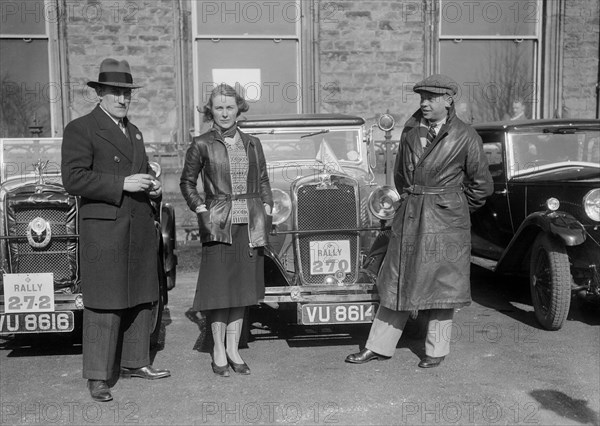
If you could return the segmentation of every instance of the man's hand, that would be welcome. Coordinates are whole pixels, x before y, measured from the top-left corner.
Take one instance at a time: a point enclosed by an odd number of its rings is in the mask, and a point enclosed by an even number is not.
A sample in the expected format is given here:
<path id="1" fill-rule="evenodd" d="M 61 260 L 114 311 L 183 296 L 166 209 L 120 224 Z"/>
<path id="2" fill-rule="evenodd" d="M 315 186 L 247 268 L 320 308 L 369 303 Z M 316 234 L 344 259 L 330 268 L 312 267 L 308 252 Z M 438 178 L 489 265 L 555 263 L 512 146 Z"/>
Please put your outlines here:
<path id="1" fill-rule="evenodd" d="M 152 182 L 157 182 L 153 176 L 148 174 L 135 174 L 126 177 L 124 181 L 123 190 L 127 192 L 140 192 L 149 191 L 153 190 L 154 183 Z"/>
<path id="2" fill-rule="evenodd" d="M 153 181 L 153 185 L 150 189 L 148 193 L 148 194 L 151 198 L 156 198 L 162 195 L 162 185 L 160 181 L 155 179 Z"/>

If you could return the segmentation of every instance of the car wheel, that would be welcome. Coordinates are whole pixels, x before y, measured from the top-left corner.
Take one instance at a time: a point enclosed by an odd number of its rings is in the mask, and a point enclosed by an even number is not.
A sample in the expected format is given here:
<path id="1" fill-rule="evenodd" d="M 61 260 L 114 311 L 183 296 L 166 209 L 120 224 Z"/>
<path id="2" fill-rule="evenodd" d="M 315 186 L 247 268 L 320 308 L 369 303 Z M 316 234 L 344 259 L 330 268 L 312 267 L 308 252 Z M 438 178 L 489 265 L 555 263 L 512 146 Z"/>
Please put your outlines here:
<path id="1" fill-rule="evenodd" d="M 543 327 L 549 330 L 557 330 L 561 328 L 569 312 L 571 297 L 571 281 L 570 266 L 564 243 L 546 234 L 540 234 L 536 239 L 533 245 L 530 262 L 530 288 L 533 305 L 537 319 Z"/>

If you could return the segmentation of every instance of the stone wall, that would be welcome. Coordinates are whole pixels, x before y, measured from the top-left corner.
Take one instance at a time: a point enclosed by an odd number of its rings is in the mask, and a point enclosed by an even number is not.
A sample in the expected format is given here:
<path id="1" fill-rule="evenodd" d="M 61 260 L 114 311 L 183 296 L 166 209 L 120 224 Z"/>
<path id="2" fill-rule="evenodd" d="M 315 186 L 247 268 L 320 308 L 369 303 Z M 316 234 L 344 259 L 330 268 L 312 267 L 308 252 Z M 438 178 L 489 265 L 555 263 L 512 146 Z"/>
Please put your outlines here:
<path id="1" fill-rule="evenodd" d="M 563 115 L 570 117 L 595 118 L 597 103 L 597 91 L 600 47 L 599 43 L 600 39 L 600 6 L 598 0 L 569 0 L 565 2 L 564 41 L 563 94 Z"/>
<path id="2" fill-rule="evenodd" d="M 424 21 L 422 13 L 415 13 L 414 7 L 419 2 L 391 1 L 329 1 L 321 0 L 318 21 L 318 80 L 329 89 L 327 95 L 316 107 L 319 112 L 349 113 L 359 115 L 371 122 L 380 114 L 388 110 L 402 121 L 415 111 L 416 103 L 412 96 L 407 97 L 403 90 L 405 83 L 413 83 L 423 78 L 424 60 Z"/>
<path id="3" fill-rule="evenodd" d="M 86 86 L 87 81 L 97 79 L 100 62 L 105 58 L 127 59 L 130 64 L 135 82 L 145 86 L 134 91 L 129 115 L 133 123 L 139 126 L 147 142 L 169 142 L 177 129 L 176 100 L 176 61 L 174 45 L 176 41 L 173 4 L 172 0 L 122 1 L 81 1 L 65 0 L 64 30 L 66 37 L 69 86 L 73 89 L 70 110 L 71 119 L 87 114 L 96 104 L 95 92 Z"/>

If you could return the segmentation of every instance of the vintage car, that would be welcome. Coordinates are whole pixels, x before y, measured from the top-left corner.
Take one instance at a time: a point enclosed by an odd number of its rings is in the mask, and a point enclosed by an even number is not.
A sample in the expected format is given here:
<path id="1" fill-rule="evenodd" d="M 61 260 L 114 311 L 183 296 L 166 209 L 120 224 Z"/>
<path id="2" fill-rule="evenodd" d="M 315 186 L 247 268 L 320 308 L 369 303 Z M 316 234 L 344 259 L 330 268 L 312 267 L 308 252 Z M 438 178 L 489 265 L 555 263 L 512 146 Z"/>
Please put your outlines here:
<path id="1" fill-rule="evenodd" d="M 81 332 L 81 315 L 85 303 L 80 290 L 78 228 L 78 198 L 67 193 L 62 185 L 60 170 L 61 138 L 33 138 L 29 139 L 0 139 L 0 264 L 2 285 L 0 285 L 0 335 L 28 333 Z M 177 260 L 175 252 L 175 220 L 173 207 L 168 204 L 155 203 L 155 218 L 160 250 L 159 256 L 160 298 L 153 311 L 154 315 L 152 341 L 156 345 L 159 332 L 163 308 L 167 301 L 167 291 L 175 286 L 175 275 Z M 156 174 L 160 176 L 161 171 L 158 163 L 150 163 Z"/>
<path id="2" fill-rule="evenodd" d="M 532 303 L 539 323 L 546 329 L 555 330 L 560 329 L 568 315 L 572 295 L 578 295 L 597 304 L 600 300 L 600 120 L 559 119 L 512 122 L 502 122 L 474 125 L 481 136 L 494 182 L 494 192 L 484 207 L 472 215 L 472 258 L 474 263 L 502 274 L 525 274 L 529 276 Z"/>
<path id="3" fill-rule="evenodd" d="M 291 322 L 306 325 L 341 324 L 355 324 L 372 322 L 377 306 L 378 296 L 374 285 L 375 275 L 362 266 L 374 240 L 394 211 L 392 202 L 399 197 L 393 188 L 378 184 L 374 172 L 376 164 L 376 153 L 371 130 L 360 117 L 330 114 L 276 116 L 247 118 L 237 123 L 244 132 L 260 137 L 263 146 L 274 198 L 273 229 L 269 245 L 266 249 L 265 276 L 266 293 L 260 309 L 275 309 Z"/>

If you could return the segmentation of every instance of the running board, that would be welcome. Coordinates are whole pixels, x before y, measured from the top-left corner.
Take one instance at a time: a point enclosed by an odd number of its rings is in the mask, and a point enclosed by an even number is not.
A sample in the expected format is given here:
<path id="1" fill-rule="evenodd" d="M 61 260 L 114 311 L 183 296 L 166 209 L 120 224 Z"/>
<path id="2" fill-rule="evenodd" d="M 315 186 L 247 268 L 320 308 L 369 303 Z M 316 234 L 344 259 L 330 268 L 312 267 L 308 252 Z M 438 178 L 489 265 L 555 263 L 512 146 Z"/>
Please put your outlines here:
<path id="1" fill-rule="evenodd" d="M 471 256 L 471 263 L 472 263 L 483 268 L 491 271 L 495 271 L 498 262 L 494 260 L 489 259 L 476 256 Z"/>

